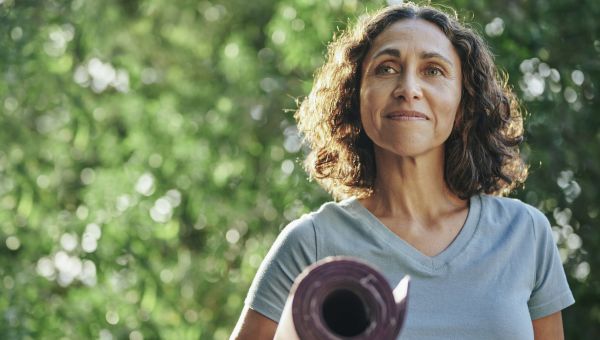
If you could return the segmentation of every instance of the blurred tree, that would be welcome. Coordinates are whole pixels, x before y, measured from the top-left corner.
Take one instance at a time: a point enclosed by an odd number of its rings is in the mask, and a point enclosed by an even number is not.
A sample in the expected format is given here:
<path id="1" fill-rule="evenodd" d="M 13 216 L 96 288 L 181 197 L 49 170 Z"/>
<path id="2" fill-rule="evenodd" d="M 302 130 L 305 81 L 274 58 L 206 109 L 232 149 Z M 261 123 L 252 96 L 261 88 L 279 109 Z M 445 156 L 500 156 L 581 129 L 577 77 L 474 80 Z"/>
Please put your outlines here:
<path id="1" fill-rule="evenodd" d="M 2 338 L 186 338 L 225 339 L 239 314 L 247 288 L 261 260 L 283 225 L 328 200 L 327 194 L 306 180 L 301 164 L 304 153 L 291 117 L 297 100 L 309 92 L 314 70 L 323 60 L 326 44 L 336 31 L 368 9 L 384 6 L 384 1 L 331 0 L 179 1 L 0 0 L 0 124 L 0 273 L 0 333 Z M 600 267 L 599 192 L 595 185 L 600 173 L 600 122 L 597 83 L 600 78 L 600 32 L 596 18 L 600 13 L 598 1 L 536 0 L 487 1 L 457 0 L 442 3 L 453 7 L 485 35 L 527 109 L 527 143 L 522 150 L 532 167 L 526 187 L 514 195 L 546 212 L 553 225 L 577 303 L 564 312 L 567 338 L 592 339 L 600 333 Z"/>

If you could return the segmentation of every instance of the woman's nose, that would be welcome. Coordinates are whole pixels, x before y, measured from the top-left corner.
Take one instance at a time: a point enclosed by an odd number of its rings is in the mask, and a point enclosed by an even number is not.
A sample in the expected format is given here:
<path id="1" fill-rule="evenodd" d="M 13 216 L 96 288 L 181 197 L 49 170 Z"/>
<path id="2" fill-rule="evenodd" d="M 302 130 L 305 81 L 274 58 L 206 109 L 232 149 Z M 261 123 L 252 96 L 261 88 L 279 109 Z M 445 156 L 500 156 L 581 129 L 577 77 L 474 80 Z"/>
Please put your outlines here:
<path id="1" fill-rule="evenodd" d="M 406 101 L 419 100 L 422 96 L 422 89 L 419 80 L 418 76 L 412 72 L 405 72 L 399 76 L 396 86 L 393 92 L 393 96 L 399 99 L 403 99 Z"/>

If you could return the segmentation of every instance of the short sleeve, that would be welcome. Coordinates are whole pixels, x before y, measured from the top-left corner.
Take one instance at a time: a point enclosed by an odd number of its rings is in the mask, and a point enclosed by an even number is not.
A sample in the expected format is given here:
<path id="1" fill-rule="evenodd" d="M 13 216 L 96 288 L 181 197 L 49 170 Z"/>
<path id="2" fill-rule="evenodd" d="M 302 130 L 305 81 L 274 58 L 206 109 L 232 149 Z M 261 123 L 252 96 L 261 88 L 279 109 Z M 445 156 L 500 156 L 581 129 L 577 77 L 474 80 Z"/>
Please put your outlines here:
<path id="1" fill-rule="evenodd" d="M 272 320 L 278 322 L 280 318 L 290 290 L 297 276 L 309 265 L 316 262 L 316 235 L 311 216 L 307 215 L 298 220 L 294 221 L 285 227 L 275 241 L 259 268 L 252 283 L 245 301 L 247 306 Z"/>
<path id="2" fill-rule="evenodd" d="M 559 311 L 571 305 L 575 302 L 567 281 L 558 251 L 558 249 L 553 238 L 550 224 L 547 218 L 537 209 L 530 207 L 530 213 L 533 219 L 533 225 L 535 237 L 535 251 L 536 265 L 534 286 L 528 304 L 529 311 L 532 320 L 544 317 Z"/>

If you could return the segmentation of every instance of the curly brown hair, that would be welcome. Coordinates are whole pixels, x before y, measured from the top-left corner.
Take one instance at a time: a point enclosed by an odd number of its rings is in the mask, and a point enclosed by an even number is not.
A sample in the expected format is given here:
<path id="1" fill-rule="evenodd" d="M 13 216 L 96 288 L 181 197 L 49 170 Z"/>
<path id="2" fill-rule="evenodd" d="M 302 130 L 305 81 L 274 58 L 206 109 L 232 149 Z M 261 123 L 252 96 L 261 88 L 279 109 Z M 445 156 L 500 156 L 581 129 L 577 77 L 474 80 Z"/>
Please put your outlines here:
<path id="1" fill-rule="evenodd" d="M 409 3 L 401 5 L 385 7 L 372 15 L 362 17 L 356 24 L 338 36 L 329 44 L 326 63 L 316 72 L 312 91 L 302 102 L 295 115 L 300 133 L 311 150 L 305 162 L 306 172 L 336 199 L 342 199 L 349 196 L 368 197 L 373 193 L 376 173 L 373 144 L 361 127 L 359 98 L 362 63 L 374 40 L 379 34 L 396 21 L 410 19 L 423 19 L 438 26 L 457 50 L 463 71 L 462 82 L 462 96 L 458 116 L 452 132 L 445 144 L 445 181 L 453 193 L 464 199 L 479 193 L 502 195 L 507 194 L 527 178 L 527 168 L 519 154 L 519 145 L 523 139 L 523 121 L 520 107 L 504 76 L 499 74 L 490 51 L 483 39 L 471 29 L 460 23 L 455 12 L 449 14 L 429 6 L 419 6 Z"/>

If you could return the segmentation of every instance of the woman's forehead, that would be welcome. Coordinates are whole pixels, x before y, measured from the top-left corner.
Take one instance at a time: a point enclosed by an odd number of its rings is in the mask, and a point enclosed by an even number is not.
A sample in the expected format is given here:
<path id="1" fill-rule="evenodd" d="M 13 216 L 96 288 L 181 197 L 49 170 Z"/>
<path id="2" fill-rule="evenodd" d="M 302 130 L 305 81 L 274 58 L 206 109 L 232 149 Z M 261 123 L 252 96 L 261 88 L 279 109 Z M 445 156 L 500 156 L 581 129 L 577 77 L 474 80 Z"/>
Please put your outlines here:
<path id="1" fill-rule="evenodd" d="M 365 59 L 366 60 L 372 58 L 383 50 L 390 49 L 402 50 L 407 48 L 412 49 L 418 49 L 422 52 L 434 52 L 444 56 L 452 61 L 454 59 L 459 60 L 455 48 L 439 27 L 432 23 L 423 19 L 403 19 L 393 23 L 381 32 L 374 40 Z"/>

